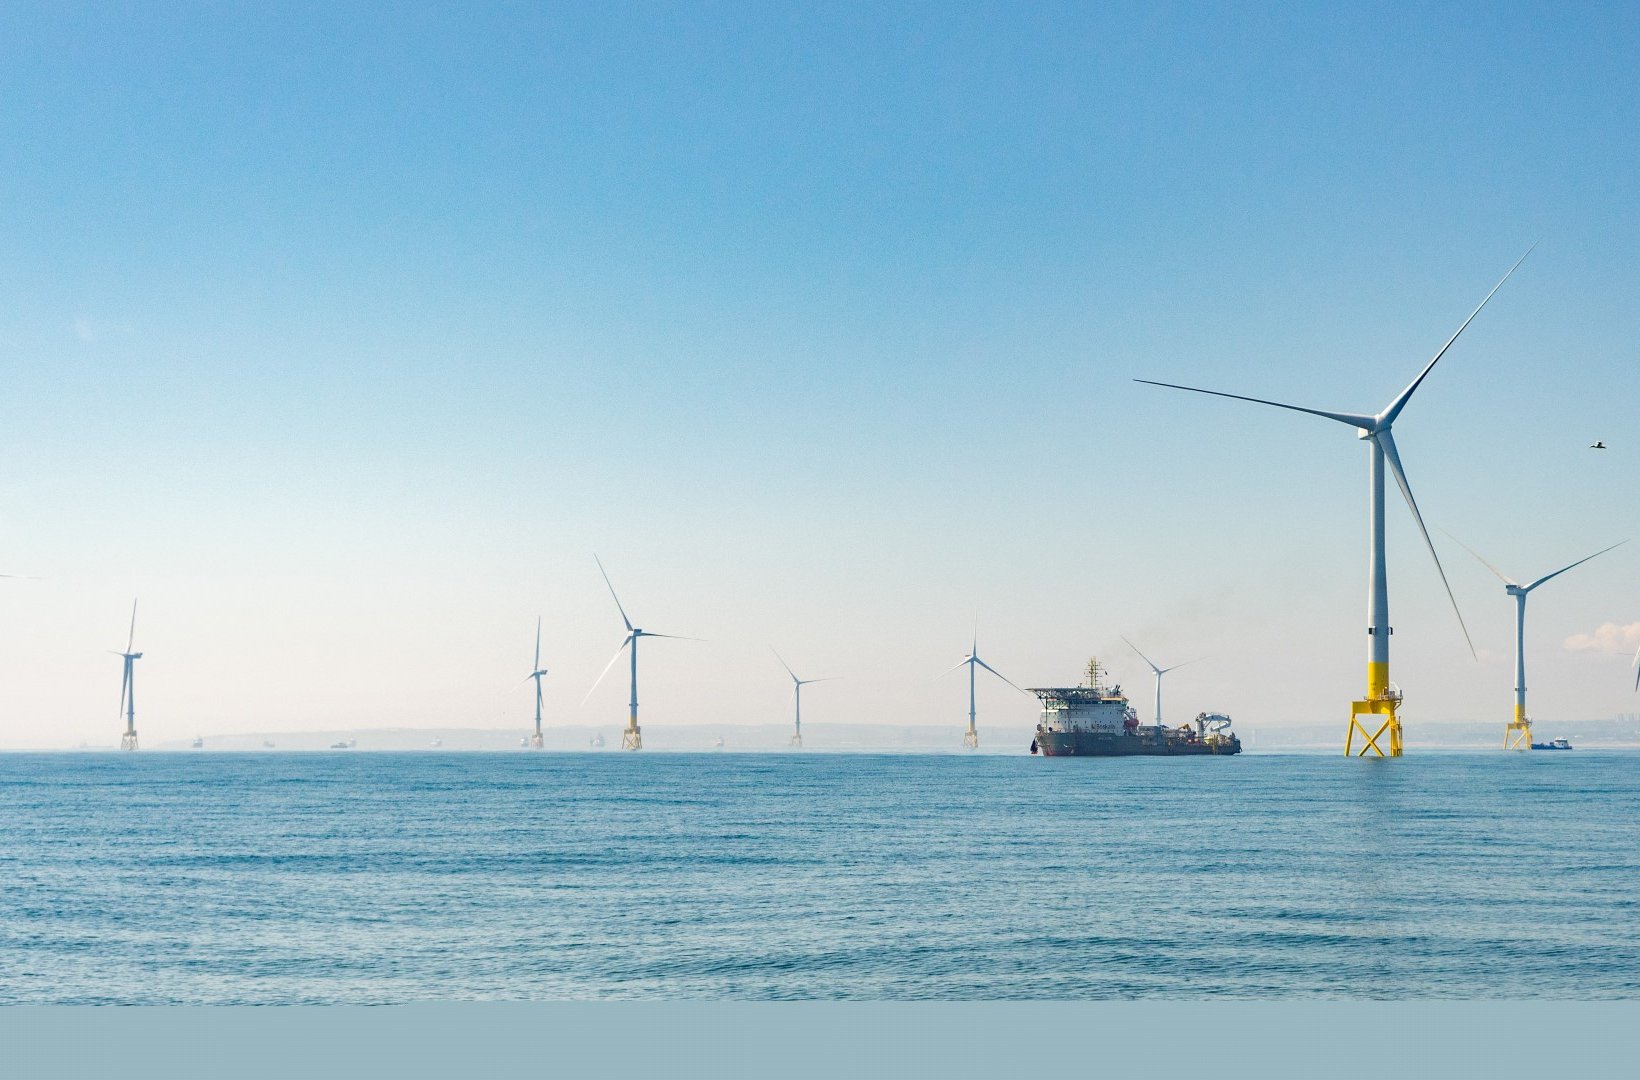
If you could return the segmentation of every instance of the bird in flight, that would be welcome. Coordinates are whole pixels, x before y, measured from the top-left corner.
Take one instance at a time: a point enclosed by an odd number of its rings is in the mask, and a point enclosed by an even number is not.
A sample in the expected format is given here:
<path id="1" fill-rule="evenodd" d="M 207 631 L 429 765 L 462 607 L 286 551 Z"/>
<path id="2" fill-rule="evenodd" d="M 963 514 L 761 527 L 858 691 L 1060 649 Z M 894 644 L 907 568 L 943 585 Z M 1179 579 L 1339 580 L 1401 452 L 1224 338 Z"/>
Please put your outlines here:
<path id="1" fill-rule="evenodd" d="M 1597 440 L 1597 443 L 1592 444 L 1590 448 L 1595 449 L 1606 449 L 1605 442 Z"/>

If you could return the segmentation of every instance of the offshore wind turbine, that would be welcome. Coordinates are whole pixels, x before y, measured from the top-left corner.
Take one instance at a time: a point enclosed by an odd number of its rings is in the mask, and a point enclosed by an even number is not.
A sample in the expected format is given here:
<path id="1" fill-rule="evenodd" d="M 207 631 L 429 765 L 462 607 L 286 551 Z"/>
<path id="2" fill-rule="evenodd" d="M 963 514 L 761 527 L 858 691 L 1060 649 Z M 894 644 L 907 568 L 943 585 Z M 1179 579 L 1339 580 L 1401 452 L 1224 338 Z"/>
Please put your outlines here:
<path id="1" fill-rule="evenodd" d="M 975 667 L 982 667 L 1023 694 L 1029 693 L 998 672 L 977 655 L 977 622 L 970 652 L 964 659 L 942 674 L 948 674 L 966 665 L 969 670 L 969 697 L 968 726 L 964 734 L 963 744 L 965 748 L 972 750 L 978 748 L 979 742 L 976 725 L 975 685 Z"/>
<path id="2" fill-rule="evenodd" d="M 1524 586 L 1505 575 L 1471 548 L 1452 537 L 1505 584 L 1506 593 L 1516 600 L 1516 632 L 1514 709 L 1513 718 L 1506 727 L 1504 749 L 1530 750 L 1532 745 L 1531 720 L 1526 711 L 1526 690 L 1524 656 L 1524 625 L 1527 597 L 1532 591 L 1550 580 L 1627 542 L 1621 541 L 1542 577 Z"/>
<path id="3" fill-rule="evenodd" d="M 541 749 L 543 745 L 542 722 L 543 700 L 541 680 L 548 674 L 548 670 L 542 667 L 540 657 L 542 617 L 538 617 L 533 670 L 525 679 L 535 681 L 535 704 L 534 731 L 530 739 L 530 748 Z"/>
<path id="4" fill-rule="evenodd" d="M 595 560 L 617 606 L 627 632 L 619 649 L 595 682 L 583 703 L 588 699 L 620 657 L 622 652 L 630 649 L 630 695 L 628 724 L 622 735 L 622 750 L 641 750 L 641 733 L 638 722 L 637 670 L 638 640 L 645 637 L 668 638 L 683 640 L 700 640 L 651 632 L 635 627 L 625 612 L 599 559 L 594 555 Z"/>
<path id="5" fill-rule="evenodd" d="M 143 653 L 133 651 L 134 639 L 134 627 L 137 603 L 134 598 L 127 649 L 123 652 L 111 651 L 114 655 L 123 657 L 123 669 L 120 708 L 120 712 L 125 716 L 127 725 L 121 738 L 120 749 L 134 752 L 138 747 L 138 738 L 134 723 L 134 662 L 142 657 Z"/>
<path id="6" fill-rule="evenodd" d="M 799 679 L 775 649 L 770 649 L 793 680 L 794 688 L 794 731 L 790 741 L 791 747 L 802 748 L 801 723 L 801 690 L 803 686 L 823 681 L 834 681 L 841 677 L 827 677 L 815 679 Z"/>
<path id="7" fill-rule="evenodd" d="M 1530 248 L 1499 281 L 1410 384 L 1380 412 L 1374 415 L 1331 412 L 1224 392 L 1141 379 L 1137 382 L 1257 403 L 1325 418 L 1356 428 L 1358 438 L 1369 444 L 1369 498 L 1368 519 L 1370 542 L 1368 612 L 1369 651 L 1366 697 L 1352 703 L 1344 754 L 1352 754 L 1357 731 L 1364 739 L 1358 757 L 1371 752 L 1380 757 L 1402 755 L 1402 734 L 1398 711 L 1403 695 L 1389 680 L 1389 647 L 1392 630 L 1389 621 L 1384 519 L 1386 468 L 1393 475 L 1432 558 L 1473 656 L 1474 647 L 1411 491 L 1392 436 L 1392 427 L 1411 397 L 1450 347 L 1531 252 Z M 1361 718 L 1371 716 L 1378 726 L 1370 731 Z M 1378 741 L 1387 734 L 1388 751 Z"/>
<path id="8" fill-rule="evenodd" d="M 1154 723 L 1157 741 L 1161 740 L 1162 721 L 1161 698 L 1162 677 L 1168 672 L 1196 661 L 1186 661 L 1163 668 L 1156 665 L 1129 640 L 1123 635 L 1122 639 L 1153 671 L 1155 680 L 1154 701 Z"/>

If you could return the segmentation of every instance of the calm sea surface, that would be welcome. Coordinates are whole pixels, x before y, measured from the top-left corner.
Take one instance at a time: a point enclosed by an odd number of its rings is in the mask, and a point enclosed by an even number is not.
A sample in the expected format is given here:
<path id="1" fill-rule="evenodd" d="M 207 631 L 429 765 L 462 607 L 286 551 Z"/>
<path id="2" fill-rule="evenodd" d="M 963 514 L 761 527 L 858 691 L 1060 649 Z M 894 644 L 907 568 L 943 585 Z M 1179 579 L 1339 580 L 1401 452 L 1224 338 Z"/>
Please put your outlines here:
<path id="1" fill-rule="evenodd" d="M 617 997 L 794 998 L 1092 998 L 1154 995 L 1640 997 L 1640 987 L 1640 753 L 1424 754 L 1388 763 L 1323 756 L 1262 756 L 1188 761 L 936 756 L 694 754 L 186 753 L 0 755 L 0 1003 L 314 1003 Z"/>

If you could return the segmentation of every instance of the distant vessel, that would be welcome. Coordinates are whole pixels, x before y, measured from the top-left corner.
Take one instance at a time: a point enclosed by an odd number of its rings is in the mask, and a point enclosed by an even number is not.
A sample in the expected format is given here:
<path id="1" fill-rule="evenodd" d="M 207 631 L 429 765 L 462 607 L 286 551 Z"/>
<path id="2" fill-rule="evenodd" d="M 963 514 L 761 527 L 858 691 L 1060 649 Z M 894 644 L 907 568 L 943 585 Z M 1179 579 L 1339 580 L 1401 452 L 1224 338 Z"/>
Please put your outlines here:
<path id="1" fill-rule="evenodd" d="M 264 740 L 262 744 L 263 748 L 274 748 L 274 743 L 268 740 Z"/>
<path id="2" fill-rule="evenodd" d="M 1530 744 L 1532 750 L 1569 750 L 1574 749 L 1567 738 L 1558 738 L 1547 742 L 1534 742 Z"/>
<path id="3" fill-rule="evenodd" d="M 341 741 L 331 744 L 330 749 L 348 749 L 356 747 L 356 739 L 349 739 L 351 740 Z"/>
<path id="4" fill-rule="evenodd" d="M 1119 685 L 1106 685 L 1104 668 L 1093 658 L 1087 665 L 1085 684 L 1074 688 L 1030 688 L 1044 704 L 1030 752 L 1051 756 L 1149 756 L 1230 755 L 1242 752 L 1239 738 L 1229 731 L 1231 718 L 1221 713 L 1201 713 L 1192 724 L 1171 728 L 1159 724 L 1142 726 Z"/>
<path id="5" fill-rule="evenodd" d="M 191 747 L 194 749 L 198 749 L 203 748 L 204 744 L 203 738 L 197 736 L 192 740 Z"/>
<path id="6" fill-rule="evenodd" d="M 722 749 L 725 744 L 725 740 L 721 737 L 717 737 L 714 742 L 714 749 Z"/>
<path id="7" fill-rule="evenodd" d="M 442 746 L 442 741 L 436 738 L 431 741 L 431 748 L 438 748 Z"/>
<path id="8" fill-rule="evenodd" d="M 604 747 L 605 743 L 604 737 L 600 732 L 591 738 L 590 742 L 590 746 L 595 749 L 600 749 Z"/>

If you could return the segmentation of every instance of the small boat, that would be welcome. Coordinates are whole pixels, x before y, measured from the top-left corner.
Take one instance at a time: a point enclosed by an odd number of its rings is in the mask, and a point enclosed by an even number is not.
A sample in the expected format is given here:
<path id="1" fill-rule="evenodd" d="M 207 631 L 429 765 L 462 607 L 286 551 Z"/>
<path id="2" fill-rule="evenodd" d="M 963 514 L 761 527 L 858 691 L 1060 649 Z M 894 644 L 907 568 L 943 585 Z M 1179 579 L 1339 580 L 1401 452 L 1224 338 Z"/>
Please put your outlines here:
<path id="1" fill-rule="evenodd" d="M 715 738 L 714 747 L 716 749 L 722 749 L 725 744 L 725 740 L 721 737 Z"/>
<path id="2" fill-rule="evenodd" d="M 339 741 L 330 745 L 330 749 L 349 749 L 352 744 L 350 741 Z"/>
<path id="3" fill-rule="evenodd" d="M 431 742 L 431 748 L 438 748 L 442 746 L 442 740 L 434 738 Z"/>
<path id="4" fill-rule="evenodd" d="M 1574 749 L 1567 738 L 1558 738 L 1547 742 L 1535 742 L 1531 744 L 1531 750 L 1569 750 Z"/>
<path id="5" fill-rule="evenodd" d="M 264 740 L 261 745 L 265 748 L 272 749 L 275 745 L 272 741 Z"/>
<path id="6" fill-rule="evenodd" d="M 204 741 L 202 737 L 197 736 L 192 740 L 191 747 L 194 749 L 201 749 L 204 745 Z"/>

